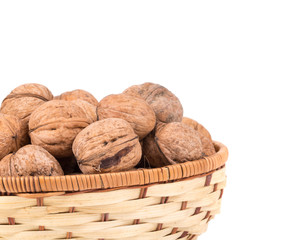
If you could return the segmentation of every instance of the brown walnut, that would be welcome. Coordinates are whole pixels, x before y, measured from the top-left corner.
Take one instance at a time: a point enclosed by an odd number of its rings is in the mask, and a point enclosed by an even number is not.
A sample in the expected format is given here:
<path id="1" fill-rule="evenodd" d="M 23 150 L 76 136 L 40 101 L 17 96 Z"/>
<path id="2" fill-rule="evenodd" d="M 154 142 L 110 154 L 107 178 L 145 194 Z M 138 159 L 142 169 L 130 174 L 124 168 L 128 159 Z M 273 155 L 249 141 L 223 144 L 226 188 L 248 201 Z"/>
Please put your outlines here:
<path id="1" fill-rule="evenodd" d="M 5 156 L 10 153 L 14 153 L 15 152 L 21 147 L 28 143 L 29 139 L 28 140 L 27 135 L 25 130 L 25 126 L 22 121 L 20 121 L 18 117 L 0 113 L 0 160 Z"/>
<path id="2" fill-rule="evenodd" d="M 8 176 L 12 176 L 11 169 L 12 169 L 11 164 L 11 159 L 13 155 L 12 153 L 7 155 L 2 159 L 0 161 L 0 175 L 1 177 Z"/>
<path id="3" fill-rule="evenodd" d="M 30 145 L 26 145 L 18 150 L 15 154 L 10 154 L 0 161 L 0 175 L 3 176 L 43 176 L 41 175 L 48 176 L 56 176 L 65 175 L 60 165 L 56 159 L 48 152 L 40 146 Z"/>
<path id="4" fill-rule="evenodd" d="M 140 160 L 142 152 L 138 137 L 134 132 L 130 124 L 125 120 L 117 118 L 110 118 L 102 120 L 93 123 L 80 132 L 76 137 L 73 144 L 73 152 L 78 162 L 79 167 L 84 174 L 90 174 L 104 172 L 124 171 L 134 167 Z"/>
<path id="5" fill-rule="evenodd" d="M 113 94 L 104 98 L 99 102 L 97 111 L 99 120 L 109 118 L 120 118 L 125 120 L 130 123 L 135 132 L 139 137 L 139 139 L 143 139 L 148 133 L 152 131 L 155 126 L 156 120 L 155 114 L 151 107 L 142 99 L 136 98 L 129 95 L 123 94 Z"/>
<path id="6" fill-rule="evenodd" d="M 208 130 L 202 125 L 196 121 L 192 119 L 185 117 L 184 116 L 182 122 L 184 123 L 198 132 L 202 143 L 204 156 L 208 156 L 212 155 L 216 153 L 212 140 L 211 136 Z"/>
<path id="7" fill-rule="evenodd" d="M 74 139 L 79 132 L 84 128 L 88 126 L 92 122 L 83 109 L 76 104 L 70 101 L 57 100 L 53 100 L 43 104 L 34 111 L 31 116 L 29 123 L 29 129 L 32 144 L 41 146 L 51 153 L 51 154 L 57 158 L 62 158 L 72 156 L 72 144 Z"/>
<path id="8" fill-rule="evenodd" d="M 23 120 L 25 124 L 28 124 L 29 118 L 31 114 L 37 107 L 46 102 L 53 99 L 53 96 L 49 89 L 42 85 L 34 83 L 21 85 L 14 89 L 3 101 L 1 107 L 1 113 L 8 114 L 16 116 L 21 120 Z"/>
<path id="9" fill-rule="evenodd" d="M 196 121 L 192 119 L 187 117 L 183 117 L 182 122 L 186 124 L 202 134 L 203 135 L 211 140 L 212 140 L 211 136 L 208 130 L 202 125 Z"/>
<path id="10" fill-rule="evenodd" d="M 151 166 L 156 167 L 162 167 L 162 166 L 200 159 L 203 155 L 202 144 L 199 136 L 197 132 L 191 128 L 184 124 L 180 122 L 174 122 L 162 125 L 161 125 L 159 129 L 157 128 L 152 132 L 144 139 L 143 150 L 146 160 Z"/>
<path id="11" fill-rule="evenodd" d="M 97 106 L 98 102 L 96 98 L 90 93 L 84 90 L 78 89 L 76 90 L 65 92 L 60 95 L 55 97 L 55 100 L 62 100 L 71 101 L 79 99 L 89 102 L 89 103 L 94 105 Z"/>
<path id="12" fill-rule="evenodd" d="M 80 107 L 86 114 L 86 115 L 90 122 L 94 122 L 97 121 L 97 106 L 93 105 L 86 101 L 79 99 L 77 100 L 73 100 L 72 102 Z"/>
<path id="13" fill-rule="evenodd" d="M 158 84 L 150 83 L 145 83 L 140 85 L 134 85 L 126 89 L 123 93 L 136 97 L 142 98 L 151 106 L 155 113 L 157 120 L 167 123 L 170 122 L 181 122 L 183 115 L 183 108 L 178 98 L 171 92 L 166 88 Z"/>

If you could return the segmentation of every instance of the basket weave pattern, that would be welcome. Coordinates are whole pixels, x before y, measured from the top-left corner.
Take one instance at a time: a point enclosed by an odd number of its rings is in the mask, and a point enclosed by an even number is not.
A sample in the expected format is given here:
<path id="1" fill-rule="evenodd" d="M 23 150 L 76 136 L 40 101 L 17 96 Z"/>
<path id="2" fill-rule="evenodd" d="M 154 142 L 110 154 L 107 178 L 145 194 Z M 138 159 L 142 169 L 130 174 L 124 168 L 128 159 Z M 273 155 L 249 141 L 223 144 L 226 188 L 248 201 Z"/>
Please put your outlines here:
<path id="1" fill-rule="evenodd" d="M 4 196 L 0 196 L 0 239 L 82 239 L 115 240 L 124 239 L 128 240 L 135 239 L 163 239 L 167 240 L 184 239 L 196 239 L 202 233 L 206 231 L 209 220 L 213 218 L 215 214 L 219 213 L 222 196 L 226 181 L 224 164 L 227 158 L 227 150 L 223 145 L 216 143 L 218 153 L 212 157 L 213 161 L 209 158 L 205 159 L 211 163 L 214 170 L 196 175 L 192 175 L 191 169 L 184 164 L 169 167 L 182 170 L 172 171 L 168 167 L 167 182 L 164 178 L 164 168 L 151 170 L 153 177 L 149 174 L 150 170 L 141 172 L 144 178 L 132 177 L 132 171 L 121 174 L 127 178 L 125 182 L 118 183 L 109 173 L 110 180 L 102 173 L 97 182 L 93 182 L 91 176 L 86 175 L 81 177 L 77 176 L 71 176 L 71 187 L 77 186 L 80 191 L 65 191 L 61 188 L 56 187 L 57 191 L 49 191 L 57 186 L 57 177 L 43 178 L 42 182 L 36 177 L 26 178 L 21 182 L 21 178 L 0 178 L 0 190 Z M 200 172 L 206 167 L 202 166 L 195 171 Z M 72 178 L 76 179 L 77 185 L 72 183 Z M 43 188 L 44 184 L 46 187 L 45 191 L 37 191 Z M 34 185 L 39 180 L 39 189 Z M 33 179 L 33 180 L 25 182 L 25 179 Z M 155 174 L 158 170 L 162 175 Z M 26 189 L 32 184 L 33 188 Z M 216 161 L 220 166 L 215 166 Z M 150 184 L 144 184 L 147 180 Z M 69 189 L 68 184 L 64 188 Z M 148 177 L 144 175 L 147 171 Z M 84 182 L 88 177 L 89 181 Z M 131 179 L 127 179 L 129 174 Z"/>

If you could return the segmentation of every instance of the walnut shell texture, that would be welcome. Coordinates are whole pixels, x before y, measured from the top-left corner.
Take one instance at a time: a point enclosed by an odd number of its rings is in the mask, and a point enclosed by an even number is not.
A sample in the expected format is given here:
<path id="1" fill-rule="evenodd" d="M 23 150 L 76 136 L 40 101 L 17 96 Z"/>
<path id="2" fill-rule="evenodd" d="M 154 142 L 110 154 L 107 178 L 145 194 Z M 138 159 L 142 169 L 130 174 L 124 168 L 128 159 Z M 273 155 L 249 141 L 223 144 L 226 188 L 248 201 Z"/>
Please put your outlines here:
<path id="1" fill-rule="evenodd" d="M 203 135 L 211 140 L 212 140 L 211 135 L 207 129 L 202 125 L 196 121 L 192 119 L 187 117 L 183 117 L 182 122 L 186 124 L 202 134 Z"/>
<path id="2" fill-rule="evenodd" d="M 161 167 L 172 164 L 175 164 L 175 162 L 166 158 L 166 157 L 159 147 L 156 140 L 155 139 L 155 131 L 153 131 L 145 137 L 143 141 L 143 145 L 142 152 L 143 158 L 141 158 L 141 162 L 138 167 L 142 168 L 149 167 L 147 168 L 154 167 Z"/>
<path id="3" fill-rule="evenodd" d="M 173 122 L 164 125 L 158 130 L 153 133 L 155 135 L 149 134 L 144 140 L 143 151 L 151 166 L 156 167 L 161 167 L 166 165 L 180 163 L 193 160 L 200 159 L 203 155 L 202 143 L 198 134 L 195 130 L 180 122 Z"/>
<path id="4" fill-rule="evenodd" d="M 216 151 L 212 141 L 211 140 L 200 133 L 199 134 L 202 144 L 204 157 L 205 156 L 210 156 L 216 153 Z"/>
<path id="5" fill-rule="evenodd" d="M 79 167 L 84 174 L 90 174 L 104 172 L 114 172 L 127 170 L 134 167 L 140 160 L 142 152 L 138 137 L 134 132 L 130 124 L 125 120 L 117 118 L 110 118 L 102 120 L 93 123 L 80 132 L 76 137 L 73 144 L 73 152 L 78 162 Z"/>
<path id="6" fill-rule="evenodd" d="M 53 99 L 53 95 L 48 88 L 40 84 L 32 83 L 28 84 L 21 85 L 16 88 L 3 100 L 0 111 L 2 113 L 11 115 L 16 116 L 21 120 L 23 120 L 25 124 L 28 124 L 29 118 L 32 112 L 39 106 L 45 102 Z"/>
<path id="7" fill-rule="evenodd" d="M 48 176 L 56 176 L 65 175 L 60 165 L 56 159 L 48 152 L 40 146 L 30 145 L 26 145 L 18 150 L 15 154 L 11 154 L 5 157 L 0 163 L 0 169 L 1 176 L 43 176 L 41 175 Z"/>
<path id="8" fill-rule="evenodd" d="M 209 156 L 214 154 L 216 153 L 212 140 L 211 136 L 208 130 L 202 125 L 196 121 L 192 119 L 185 117 L 184 116 L 182 122 L 184 123 L 198 132 L 202 143 L 203 148 L 203 152 L 205 156 Z"/>
<path id="9" fill-rule="evenodd" d="M 73 141 L 76 136 L 82 129 L 86 127 L 91 123 L 92 123 L 82 108 L 70 101 L 56 100 L 52 100 L 43 104 L 34 111 L 31 116 L 29 123 L 30 135 L 32 144 L 41 146 L 57 158 L 60 158 L 72 156 L 72 145 Z"/>
<path id="10" fill-rule="evenodd" d="M 0 159 L 1 159 L 8 154 L 16 152 L 18 149 L 28 143 L 29 139 L 26 133 L 25 127 L 22 121 L 18 118 L 14 116 L 9 115 L 0 113 Z"/>
<path id="11" fill-rule="evenodd" d="M 0 176 L 12 176 L 11 169 L 11 159 L 13 155 L 14 154 L 9 154 L 4 157 L 4 158 L 0 160 Z"/>
<path id="12" fill-rule="evenodd" d="M 183 108 L 178 98 L 171 92 L 166 88 L 158 84 L 150 83 L 149 82 L 139 85 L 134 85 L 126 89 L 123 93 L 136 97 L 142 98 L 151 106 L 154 111 L 156 115 L 157 120 L 167 123 L 170 122 L 181 122 L 183 115 Z"/>
<path id="13" fill-rule="evenodd" d="M 97 106 L 94 105 L 89 103 L 89 102 L 79 99 L 77 100 L 72 100 L 74 101 L 71 101 L 77 105 L 82 108 L 82 109 L 86 114 L 86 115 L 90 122 L 94 122 L 97 121 L 98 116 L 97 115 Z"/>
<path id="14" fill-rule="evenodd" d="M 90 93 L 84 90 L 80 89 L 76 89 L 76 90 L 65 92 L 60 95 L 55 97 L 55 100 L 62 100 L 71 101 L 79 99 L 89 102 L 89 103 L 94 105 L 97 106 L 98 102 L 96 98 Z"/>
<path id="15" fill-rule="evenodd" d="M 137 98 L 124 94 L 113 94 L 104 98 L 99 102 L 97 111 L 99 120 L 109 118 L 120 118 L 125 120 L 130 123 L 133 128 L 135 133 L 139 136 L 139 139 L 143 139 L 148 133 L 152 131 L 156 123 L 156 119 L 154 111 L 152 109 L 144 100 Z"/>

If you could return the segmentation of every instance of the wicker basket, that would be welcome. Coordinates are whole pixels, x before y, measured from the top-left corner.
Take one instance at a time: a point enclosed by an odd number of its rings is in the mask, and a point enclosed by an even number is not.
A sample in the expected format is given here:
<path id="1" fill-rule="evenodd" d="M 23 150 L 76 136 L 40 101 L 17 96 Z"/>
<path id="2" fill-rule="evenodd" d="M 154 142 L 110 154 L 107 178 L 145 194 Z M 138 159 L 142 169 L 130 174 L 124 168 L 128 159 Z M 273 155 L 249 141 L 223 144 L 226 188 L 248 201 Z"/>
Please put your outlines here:
<path id="1" fill-rule="evenodd" d="M 216 154 L 210 157 L 190 162 L 153 169 L 142 169 L 135 171 L 89 175 L 75 175 L 56 177 L 0 177 L 0 239 L 30 239 L 88 239 L 109 240 L 162 239 L 166 240 L 185 239 L 195 239 L 207 229 L 208 222 L 219 212 L 224 187 L 226 182 L 225 169 L 224 165 L 228 156 L 227 147 L 215 141 Z"/>

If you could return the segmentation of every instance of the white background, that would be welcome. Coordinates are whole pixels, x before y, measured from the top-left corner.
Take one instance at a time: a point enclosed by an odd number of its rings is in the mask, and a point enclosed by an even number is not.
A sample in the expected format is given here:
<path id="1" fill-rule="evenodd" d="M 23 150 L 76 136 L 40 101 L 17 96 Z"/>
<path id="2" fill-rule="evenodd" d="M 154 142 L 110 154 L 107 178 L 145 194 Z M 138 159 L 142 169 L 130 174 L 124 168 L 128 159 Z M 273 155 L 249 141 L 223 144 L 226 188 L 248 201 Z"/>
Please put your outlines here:
<path id="1" fill-rule="evenodd" d="M 227 166 L 228 183 L 224 193 L 221 214 L 210 222 L 208 231 L 199 238 L 200 240 L 285 239 L 285 201 L 285 173 L 286 99 L 285 95 L 286 65 L 286 9 L 284 1 L 243 1 L 147 1 L 60 1 L 0 1 L 0 94 L 1 100 L 14 88 L 23 83 L 34 82 L 45 84 L 56 96 L 62 92 L 79 88 L 89 91 L 99 100 L 108 94 L 121 92 L 130 85 L 151 81 L 165 86 L 179 97 L 184 107 L 185 116 L 194 118 L 208 128 L 214 139 L 223 142 L 229 149 L 230 154 Z"/>

